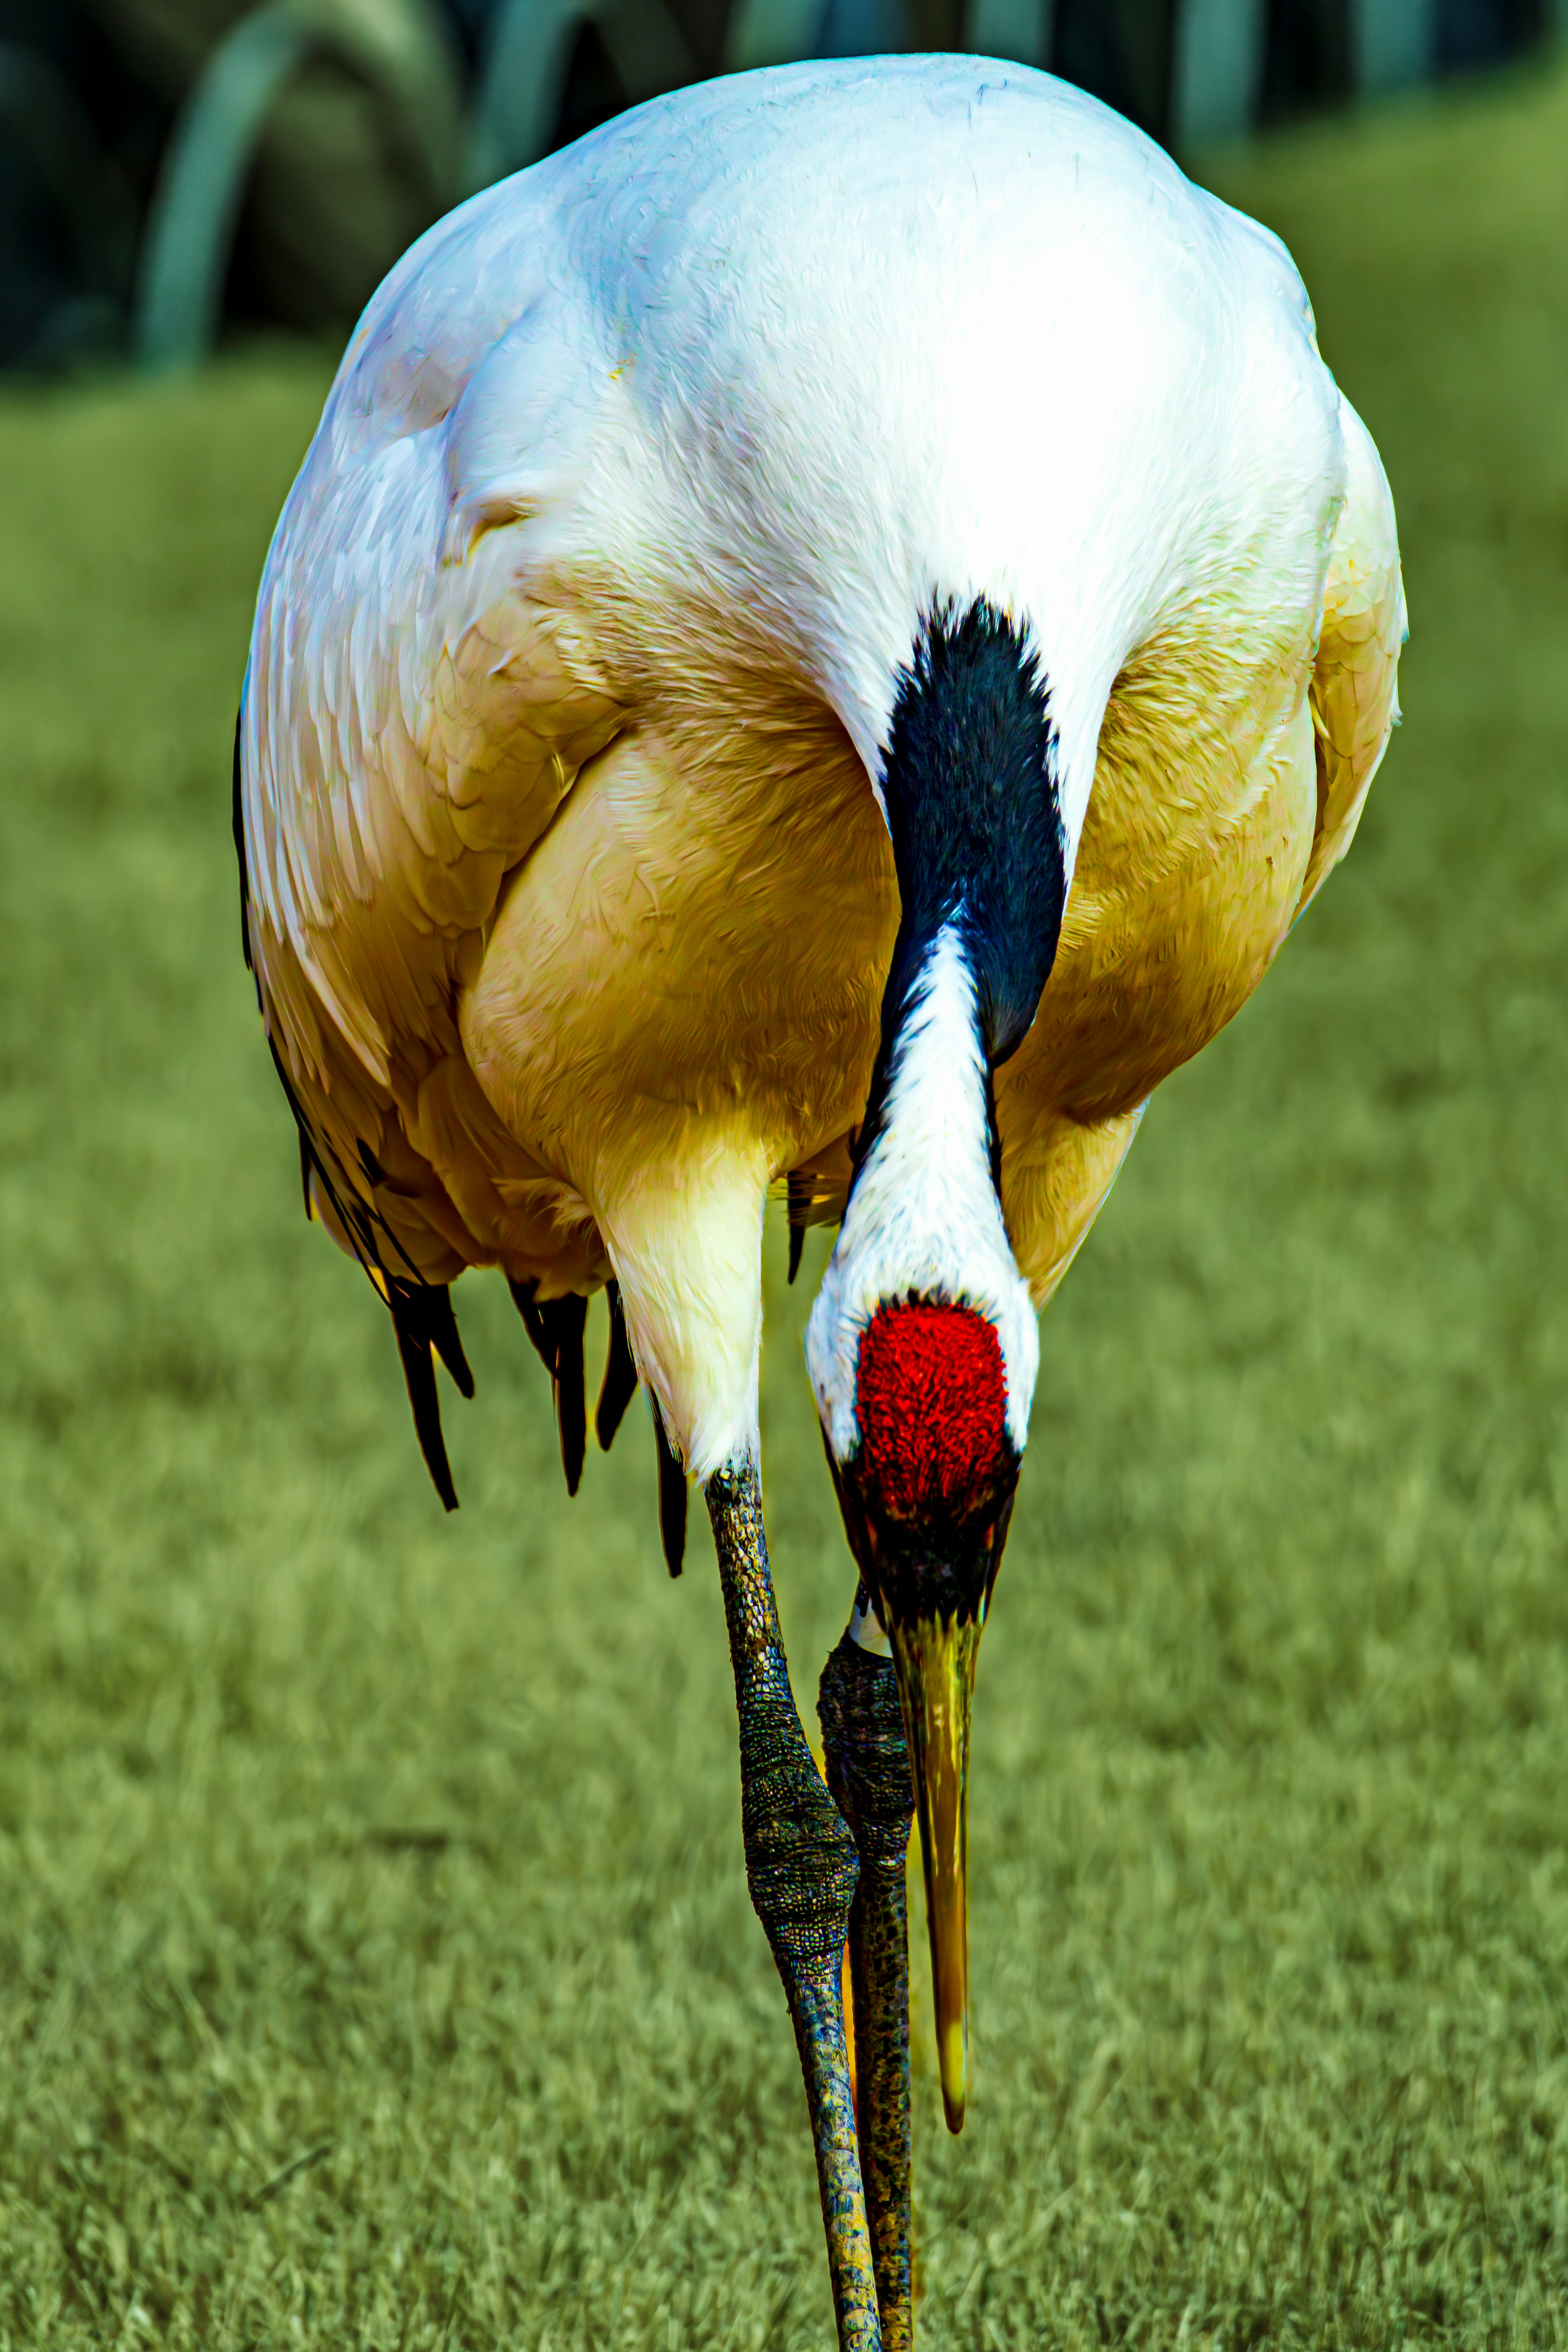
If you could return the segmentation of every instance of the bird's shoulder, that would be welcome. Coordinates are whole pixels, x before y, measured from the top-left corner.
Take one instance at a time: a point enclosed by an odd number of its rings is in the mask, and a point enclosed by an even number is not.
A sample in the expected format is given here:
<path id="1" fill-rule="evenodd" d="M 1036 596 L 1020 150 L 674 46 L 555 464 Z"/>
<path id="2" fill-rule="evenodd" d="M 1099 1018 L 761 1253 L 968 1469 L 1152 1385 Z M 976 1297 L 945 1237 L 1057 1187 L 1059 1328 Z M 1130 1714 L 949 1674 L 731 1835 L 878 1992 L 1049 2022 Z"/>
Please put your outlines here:
<path id="1" fill-rule="evenodd" d="M 519 565 L 517 525 L 549 518 L 592 430 L 591 359 L 570 337 L 569 312 L 544 294 L 465 368 L 451 344 L 409 342 L 403 381 L 394 385 L 384 363 L 371 392 L 363 377 L 391 331 L 385 320 L 342 372 L 275 534 L 258 597 L 246 692 L 244 790 L 253 829 L 250 887 L 258 914 L 307 968 L 330 1015 L 372 1075 L 382 1080 L 397 1035 L 423 1029 L 457 943 L 488 920 L 500 879 L 539 836 L 583 761 L 614 735 L 621 716 L 569 598 L 552 593 L 547 567 Z"/>

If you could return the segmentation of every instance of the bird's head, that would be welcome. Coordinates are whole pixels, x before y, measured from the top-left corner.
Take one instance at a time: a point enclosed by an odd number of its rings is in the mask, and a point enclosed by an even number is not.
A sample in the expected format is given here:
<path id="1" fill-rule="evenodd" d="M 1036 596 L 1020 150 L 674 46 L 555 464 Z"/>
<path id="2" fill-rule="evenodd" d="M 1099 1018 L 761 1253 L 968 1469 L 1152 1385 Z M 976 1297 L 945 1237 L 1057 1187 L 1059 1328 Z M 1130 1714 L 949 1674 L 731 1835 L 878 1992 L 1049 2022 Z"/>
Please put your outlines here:
<path id="1" fill-rule="evenodd" d="M 807 1328 L 807 1359 L 847 1532 L 894 1658 L 921 1827 L 942 2090 L 951 2129 L 963 2123 L 967 2077 L 966 1794 L 971 1699 L 979 1644 L 1012 1511 L 1037 1369 L 1037 1318 L 1004 1219 L 993 1074 L 1027 1034 L 1054 956 L 1066 887 L 1047 689 L 1025 636 L 984 604 L 931 622 L 903 679 L 891 723 L 882 784 L 902 898 L 902 919 L 883 999 L 882 1029 L 843 1226 Z"/>
<path id="2" fill-rule="evenodd" d="M 856 1435 L 843 1462 L 830 1458 L 856 1551 L 886 1625 L 907 1629 L 922 1621 L 982 1624 L 1016 1486 L 1021 1453 L 1008 1428 L 1006 1372 L 998 1329 L 985 1314 L 971 1306 L 913 1297 L 879 1306 L 859 1334 L 856 1356 Z"/>
<path id="3" fill-rule="evenodd" d="M 920 1822 L 942 2091 L 950 2129 L 963 2123 L 967 2084 L 966 1804 L 971 1707 L 979 1642 L 1011 1515 L 1022 1451 L 1009 1426 L 1007 1370 L 997 1326 L 982 1311 L 963 1304 L 910 1297 L 879 1305 L 861 1331 L 856 1354 L 855 1436 L 843 1461 L 828 1447 L 847 1532 L 894 1658 Z"/>
<path id="4" fill-rule="evenodd" d="M 855 1253 L 826 1282 L 808 1328 L 808 1350 L 828 1457 L 848 1539 L 875 1612 L 861 1638 L 891 1646 L 908 1743 L 924 1864 L 941 2076 L 949 2128 L 963 2125 L 967 2079 L 967 1790 L 971 1706 L 979 1643 L 1005 1539 L 1022 1458 L 1037 1363 L 1035 1322 L 1026 1287 L 1008 1261 L 1001 1297 L 995 1234 L 980 1232 L 977 1279 L 900 1288 L 851 1301 Z"/>

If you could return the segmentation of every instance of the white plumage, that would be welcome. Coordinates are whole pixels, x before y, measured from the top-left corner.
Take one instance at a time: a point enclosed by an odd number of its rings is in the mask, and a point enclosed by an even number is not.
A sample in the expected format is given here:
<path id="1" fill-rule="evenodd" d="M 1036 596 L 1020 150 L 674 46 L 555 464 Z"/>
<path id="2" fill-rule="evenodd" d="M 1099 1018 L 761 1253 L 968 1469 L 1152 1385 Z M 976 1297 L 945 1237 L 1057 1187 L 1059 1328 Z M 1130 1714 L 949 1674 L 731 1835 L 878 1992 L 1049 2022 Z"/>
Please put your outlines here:
<path id="1" fill-rule="evenodd" d="M 856 1774 L 902 1721 L 922 1826 L 943 2093 L 954 2129 L 966 2098 L 964 1874 L 969 1693 L 1026 1434 L 1042 1307 L 1090 1227 L 1156 1085 L 1238 1010 L 1351 835 L 1392 723 L 1404 613 L 1392 505 L 1375 449 L 1319 357 L 1304 289 L 1278 240 L 1190 185 L 1164 155 L 1098 104 L 1029 69 L 933 57 L 782 68 L 658 100 L 464 206 L 405 257 L 361 321 L 267 560 L 245 692 L 239 770 L 249 945 L 270 1037 L 300 1125 L 310 1202 L 392 1306 L 426 1457 L 449 1497 L 429 1349 L 467 1380 L 444 1286 L 468 1265 L 505 1268 L 561 1391 L 582 1308 L 551 1304 L 616 1282 L 636 1363 L 681 1464 L 708 1486 L 736 1663 L 750 1877 L 794 2010 L 814 2119 L 844 2345 L 910 2342 L 901 1843 L 859 1845 L 884 1874 L 850 1919 Z M 863 1591 L 825 1712 L 832 1804 L 805 1755 L 777 1640 L 756 1485 L 762 1227 L 769 1185 L 787 1177 L 794 1209 L 844 1223 L 809 1326 L 808 1361 Z M 836 2003 L 847 1934 L 875 2059 L 867 2169 L 874 2265 Z M 864 1784 L 898 1808 L 902 1764 Z"/>
<path id="2" fill-rule="evenodd" d="M 917 58 L 785 68 L 661 100 L 464 206 L 414 247 L 373 302 L 353 342 L 267 562 L 246 696 L 245 804 L 255 956 L 276 1042 L 349 1195 L 366 1194 L 360 1143 L 397 1186 L 374 1205 L 414 1265 L 437 1279 L 489 1259 L 550 1289 L 620 1272 L 636 1353 L 690 1470 L 701 1476 L 754 1435 L 760 1217 L 766 1182 L 854 1124 L 876 1034 L 867 983 L 890 928 L 887 871 L 847 927 L 813 894 L 834 835 L 791 803 L 876 793 L 891 702 L 923 611 L 983 594 L 1025 624 L 1051 684 L 1070 877 L 1111 689 L 1149 646 L 1177 649 L 1171 732 L 1195 671 L 1237 756 L 1286 756 L 1312 784 L 1303 701 L 1335 537 L 1352 608 L 1322 657 L 1321 729 L 1353 775 L 1325 850 L 1342 850 L 1387 725 L 1400 622 L 1391 510 L 1374 452 L 1316 354 L 1304 292 L 1278 241 L 1200 192 L 1117 117 L 1044 75 L 964 59 Z M 689 1021 L 626 1052 L 626 1027 L 679 956 L 673 924 L 710 925 L 712 862 L 745 929 L 728 959 L 698 950 Z M 810 982 L 727 1022 L 723 999 L 795 925 L 810 932 Z M 666 945 L 633 949 L 579 1060 L 557 1015 L 584 974 L 652 920 Z M 579 820 L 537 877 L 529 854 L 585 785 L 614 807 Z M 676 795 L 688 812 L 696 876 L 664 870 L 674 828 L 638 815 Z M 1018 1261 L 1040 1292 L 1059 1268 L 1011 1205 Z M 758 1028 L 783 1021 L 809 1040 L 806 1062 Z M 1178 796 L 1183 760 L 1209 754 L 1204 740 L 1166 745 Z"/>
<path id="3" fill-rule="evenodd" d="M 952 922 L 938 934 L 923 968 L 889 1094 L 884 1129 L 860 1167 L 840 1237 L 807 1326 L 806 1357 L 822 1422 L 837 1458 L 846 1459 L 856 1443 L 855 1391 L 859 1338 L 881 1301 L 906 1293 L 959 1298 L 980 1309 L 996 1328 L 1005 1379 L 1007 1432 L 1020 1455 L 1026 1444 L 1038 1360 L 1038 1331 L 1027 1285 L 1019 1275 L 991 1175 L 986 1144 L 985 1061 L 974 1027 L 973 982 L 958 925 Z"/>

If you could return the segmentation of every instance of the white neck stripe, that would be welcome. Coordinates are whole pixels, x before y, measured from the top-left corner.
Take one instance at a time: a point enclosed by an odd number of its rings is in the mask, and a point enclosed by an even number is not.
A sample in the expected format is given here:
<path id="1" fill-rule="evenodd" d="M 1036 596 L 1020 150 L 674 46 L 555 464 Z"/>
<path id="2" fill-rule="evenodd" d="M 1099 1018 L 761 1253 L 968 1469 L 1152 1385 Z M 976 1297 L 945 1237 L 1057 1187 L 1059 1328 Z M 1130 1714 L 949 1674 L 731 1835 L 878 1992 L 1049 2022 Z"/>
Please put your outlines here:
<path id="1" fill-rule="evenodd" d="M 960 919 L 954 917 L 936 935 L 903 1009 L 878 1134 L 852 1189 L 845 1220 L 807 1328 L 807 1360 L 823 1423 L 837 1460 L 846 1460 L 858 1438 L 856 1394 L 860 1336 L 879 1305 L 912 1295 L 973 1307 L 997 1328 L 1006 1380 L 1008 1434 L 1019 1453 L 1023 1451 L 1037 1364 L 1037 1337 L 1033 1307 L 1011 1253 L 991 1172 L 987 1072 L 976 1020 L 974 984 Z"/>

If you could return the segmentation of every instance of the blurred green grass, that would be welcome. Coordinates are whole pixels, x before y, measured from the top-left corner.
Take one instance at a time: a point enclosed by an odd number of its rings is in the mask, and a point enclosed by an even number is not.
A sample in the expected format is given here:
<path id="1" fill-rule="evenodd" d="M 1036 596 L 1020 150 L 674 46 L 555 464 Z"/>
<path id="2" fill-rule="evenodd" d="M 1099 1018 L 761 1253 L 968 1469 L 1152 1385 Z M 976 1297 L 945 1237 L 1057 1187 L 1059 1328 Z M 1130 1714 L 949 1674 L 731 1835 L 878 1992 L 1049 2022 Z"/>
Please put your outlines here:
<path id="1" fill-rule="evenodd" d="M 658 1562 L 651 1444 L 637 1413 L 574 1507 L 561 1493 L 544 1382 L 496 1281 L 458 1295 L 480 1394 L 447 1415 L 464 1511 L 445 1523 L 420 1469 L 383 1311 L 299 1210 L 294 1150 L 239 961 L 226 775 L 249 602 L 268 531 L 325 386 L 313 362 L 260 356 L 179 389 L 104 388 L 0 407 L 0 2347 L 793 2349 L 830 2340 L 816 2204 L 790 2032 L 742 1875 L 729 1670 L 706 1533 L 673 1588 Z M 921 2341 L 928 2347 L 1553 2345 L 1568 2332 L 1568 1874 L 1567 1289 L 1568 572 L 1568 84 L 1528 80 L 1221 160 L 1216 184 L 1282 230 L 1312 286 L 1325 351 L 1381 442 L 1399 500 L 1415 627 L 1398 738 L 1353 853 L 1254 1006 L 1159 1102 L 1099 1230 L 1047 1321 L 1031 1452 L 981 1676 L 972 1836 L 976 2095 L 963 2140 L 944 2137 L 929 2065 L 918 2072 Z M 842 1623 L 850 1584 L 798 1356 L 802 1288 L 786 1295 L 774 1234 L 763 1433 L 776 1574 L 802 1696 Z"/>

